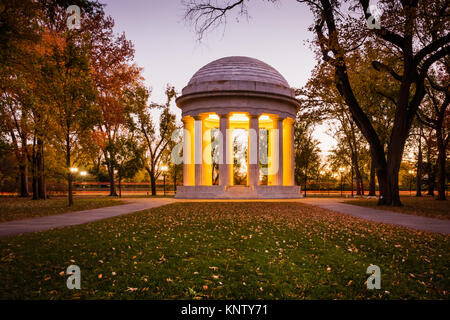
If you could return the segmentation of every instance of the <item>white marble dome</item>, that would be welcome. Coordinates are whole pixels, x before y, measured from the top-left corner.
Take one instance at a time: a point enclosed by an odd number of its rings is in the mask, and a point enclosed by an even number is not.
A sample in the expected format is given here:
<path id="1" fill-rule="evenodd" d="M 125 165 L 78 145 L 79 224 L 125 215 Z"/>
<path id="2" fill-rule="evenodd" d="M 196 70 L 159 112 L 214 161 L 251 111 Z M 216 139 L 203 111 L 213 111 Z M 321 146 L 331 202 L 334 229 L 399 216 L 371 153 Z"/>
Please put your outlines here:
<path id="1" fill-rule="evenodd" d="M 207 64 L 194 73 L 187 86 L 182 89 L 182 94 L 177 100 L 177 105 L 183 110 L 183 115 L 195 115 L 208 112 L 221 112 L 223 108 L 234 108 L 238 111 L 253 113 L 253 111 L 277 114 L 284 116 L 294 117 L 299 106 L 293 90 L 283 76 L 274 68 L 266 63 L 254 58 L 242 56 L 231 56 L 215 60 Z"/>
<path id="2" fill-rule="evenodd" d="M 211 81 L 234 80 L 255 81 L 269 83 L 290 88 L 284 77 L 275 69 L 271 66 L 259 60 L 253 58 L 241 56 L 231 56 L 222 58 L 209 63 L 197 71 L 189 81 L 188 86 Z"/>

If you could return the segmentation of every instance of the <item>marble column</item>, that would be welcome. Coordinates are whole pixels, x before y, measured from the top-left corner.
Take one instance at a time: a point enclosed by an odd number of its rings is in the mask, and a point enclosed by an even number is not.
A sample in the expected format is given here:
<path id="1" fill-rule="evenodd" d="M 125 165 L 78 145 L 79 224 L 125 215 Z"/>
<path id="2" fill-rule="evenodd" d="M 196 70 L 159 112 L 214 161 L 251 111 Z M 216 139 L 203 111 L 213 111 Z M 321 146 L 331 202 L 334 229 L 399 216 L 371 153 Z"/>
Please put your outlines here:
<path id="1" fill-rule="evenodd" d="M 290 127 L 290 174 L 290 185 L 294 186 L 295 184 L 295 160 L 294 141 L 294 125 L 295 121 L 291 119 L 290 119 L 289 123 Z"/>
<path id="2" fill-rule="evenodd" d="M 291 186 L 295 185 L 294 176 L 294 147 L 293 143 L 294 135 L 293 127 L 294 121 L 292 118 L 287 117 L 283 122 L 283 144 L 284 142 L 283 151 L 283 184 L 286 185 Z"/>
<path id="3" fill-rule="evenodd" d="M 258 115 L 250 115 L 249 125 L 248 144 L 248 165 L 247 169 L 248 179 L 248 185 L 252 187 L 259 185 L 259 178 L 260 174 L 259 165 L 259 124 Z"/>
<path id="4" fill-rule="evenodd" d="M 194 155 L 195 161 L 195 186 L 199 186 L 203 184 L 203 170 L 202 166 L 203 160 L 202 162 L 203 152 L 203 137 L 202 132 L 203 126 L 202 121 L 203 123 L 203 117 L 199 116 L 195 116 L 195 138 L 194 136 L 195 141 L 194 145 L 195 153 L 194 151 L 195 157 Z"/>
<path id="5" fill-rule="evenodd" d="M 191 117 L 186 117 L 182 120 L 184 125 L 183 150 L 183 186 L 191 186 L 195 185 L 195 170 L 193 146 L 194 142 L 194 121 Z"/>
<path id="6" fill-rule="evenodd" d="M 212 166 L 211 143 L 211 128 L 207 124 L 206 117 L 202 117 L 202 144 L 203 148 L 202 169 L 202 181 L 203 179 L 202 185 L 212 186 Z"/>
<path id="7" fill-rule="evenodd" d="M 272 116 L 272 129 L 270 129 L 269 150 L 269 168 L 268 185 L 280 185 L 280 179 L 282 184 L 282 172 L 283 153 L 282 149 L 283 145 L 282 140 L 282 119 L 277 116 Z"/>
<path id="8" fill-rule="evenodd" d="M 282 186 L 283 184 L 283 118 L 279 117 L 276 121 L 277 122 L 278 136 L 278 156 L 277 154 L 278 170 L 276 176 L 277 176 L 276 183 L 276 185 Z"/>
<path id="9" fill-rule="evenodd" d="M 232 172 L 233 168 L 232 167 L 233 163 L 232 158 L 231 133 L 229 119 L 229 114 L 219 114 L 219 128 L 220 132 L 219 149 L 219 186 L 228 186 L 232 184 L 231 177 Z"/>

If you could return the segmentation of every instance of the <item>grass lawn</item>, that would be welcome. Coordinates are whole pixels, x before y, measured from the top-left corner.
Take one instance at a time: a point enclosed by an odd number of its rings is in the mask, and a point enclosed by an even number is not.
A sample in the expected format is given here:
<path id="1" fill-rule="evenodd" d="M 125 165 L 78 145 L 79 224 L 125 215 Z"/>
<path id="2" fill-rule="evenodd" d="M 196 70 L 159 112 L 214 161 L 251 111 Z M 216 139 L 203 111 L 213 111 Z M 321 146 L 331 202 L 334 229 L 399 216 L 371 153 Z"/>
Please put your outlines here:
<path id="1" fill-rule="evenodd" d="M 398 299 L 429 298 L 449 299 L 450 279 L 450 236 L 415 231 L 399 227 L 369 222 L 295 202 L 178 202 L 167 206 L 87 224 L 32 234 L 0 239 L 0 299 L 236 299 Z M 65 269 L 73 263 L 81 268 L 81 290 L 67 290 Z M 371 263 L 381 267 L 381 290 L 367 290 L 365 283 L 367 278 L 366 269 Z"/>
<path id="2" fill-rule="evenodd" d="M 75 198 L 73 207 L 68 207 L 68 200 L 64 197 L 52 198 L 45 200 L 32 200 L 29 198 L 7 197 L 0 197 L 0 222 L 4 222 L 9 221 L 28 218 L 32 218 L 59 214 L 74 211 L 78 211 L 97 208 L 117 205 L 125 203 L 124 201 L 104 197 L 94 198 Z"/>
<path id="3" fill-rule="evenodd" d="M 376 209 L 380 209 L 393 211 L 403 213 L 436 218 L 441 219 L 450 219 L 450 205 L 449 201 L 440 201 L 436 200 L 432 197 L 423 196 L 419 198 L 415 197 L 401 197 L 401 201 L 404 206 L 399 207 L 385 206 L 377 206 L 377 199 L 362 199 L 345 201 L 344 203 L 367 207 L 372 207 Z"/>

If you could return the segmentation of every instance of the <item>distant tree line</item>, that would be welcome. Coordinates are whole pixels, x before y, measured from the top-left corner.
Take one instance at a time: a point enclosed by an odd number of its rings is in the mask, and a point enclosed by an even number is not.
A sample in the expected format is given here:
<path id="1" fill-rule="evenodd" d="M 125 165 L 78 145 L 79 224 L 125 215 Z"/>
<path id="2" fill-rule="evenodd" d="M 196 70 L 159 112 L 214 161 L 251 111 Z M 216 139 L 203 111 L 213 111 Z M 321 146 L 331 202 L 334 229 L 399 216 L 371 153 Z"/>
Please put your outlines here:
<path id="1" fill-rule="evenodd" d="M 114 20 L 105 14 L 103 6 L 96 1 L 80 0 L 73 1 L 55 0 L 15 0 L 0 2 L 0 161 L 9 163 L 13 157 L 17 165 L 2 171 L 2 181 L 6 181 L 11 174 L 16 174 L 21 198 L 31 195 L 33 199 L 47 199 L 48 178 L 55 181 L 66 180 L 69 206 L 73 204 L 73 183 L 76 167 L 82 166 L 99 179 L 106 174 L 109 181 L 111 196 L 117 196 L 116 181 L 132 178 L 141 170 L 148 171 L 152 186 L 152 193 L 156 194 L 155 182 L 160 173 L 159 164 L 167 159 L 170 140 L 176 127 L 174 114 L 170 113 L 169 106 L 176 96 L 175 89 L 168 85 L 166 92 L 168 102 L 163 105 L 148 102 L 151 91 L 143 85 L 142 69 L 135 65 L 133 44 L 122 34 L 114 34 Z M 80 28 L 69 28 L 68 21 L 70 14 L 66 8 L 75 4 L 81 9 Z M 151 113 L 161 114 L 159 124 L 155 125 Z"/>

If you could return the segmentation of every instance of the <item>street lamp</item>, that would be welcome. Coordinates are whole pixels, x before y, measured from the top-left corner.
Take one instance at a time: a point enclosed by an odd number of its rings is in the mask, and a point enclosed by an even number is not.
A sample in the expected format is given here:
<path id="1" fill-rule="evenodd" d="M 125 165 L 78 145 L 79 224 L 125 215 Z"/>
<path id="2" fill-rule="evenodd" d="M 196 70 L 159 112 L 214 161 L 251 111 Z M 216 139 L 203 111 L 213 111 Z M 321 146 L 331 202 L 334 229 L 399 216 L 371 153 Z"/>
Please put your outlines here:
<path id="1" fill-rule="evenodd" d="M 78 172 L 78 168 L 74 167 L 72 167 L 70 168 L 69 169 L 71 181 L 73 179 L 75 179 L 75 173 Z"/>
<path id="2" fill-rule="evenodd" d="M 168 169 L 168 167 L 164 165 L 161 168 L 161 169 L 163 173 L 163 183 L 164 197 L 166 194 L 165 183 L 166 173 Z"/>
<path id="3" fill-rule="evenodd" d="M 75 173 L 78 172 L 78 168 L 74 167 L 71 167 L 70 170 L 71 173 Z"/>

